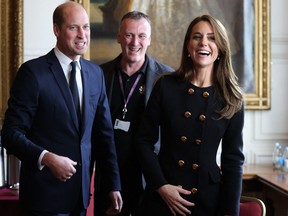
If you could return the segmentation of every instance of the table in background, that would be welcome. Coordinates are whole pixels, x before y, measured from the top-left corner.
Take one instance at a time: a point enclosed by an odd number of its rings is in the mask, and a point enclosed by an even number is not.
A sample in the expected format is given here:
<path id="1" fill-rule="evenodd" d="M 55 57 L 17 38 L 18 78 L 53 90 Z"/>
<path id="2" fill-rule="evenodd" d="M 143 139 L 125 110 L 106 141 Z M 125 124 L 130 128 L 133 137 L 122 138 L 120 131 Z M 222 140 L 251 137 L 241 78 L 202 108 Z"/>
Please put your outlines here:
<path id="1" fill-rule="evenodd" d="M 268 164 L 245 164 L 243 167 L 243 186 L 242 195 L 251 195 L 259 198 L 263 200 L 266 205 L 267 211 L 267 216 L 288 216 L 288 206 L 287 208 L 288 200 L 288 174 L 282 171 L 276 170 L 273 169 L 272 165 Z"/>

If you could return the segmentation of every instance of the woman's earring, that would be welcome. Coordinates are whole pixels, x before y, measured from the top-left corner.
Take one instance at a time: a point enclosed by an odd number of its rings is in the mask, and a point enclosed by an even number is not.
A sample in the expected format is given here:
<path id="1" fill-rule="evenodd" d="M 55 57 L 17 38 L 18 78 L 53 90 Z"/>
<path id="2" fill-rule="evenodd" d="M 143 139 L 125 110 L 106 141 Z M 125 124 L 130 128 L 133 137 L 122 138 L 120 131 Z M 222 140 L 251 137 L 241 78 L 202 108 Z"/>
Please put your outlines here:
<path id="1" fill-rule="evenodd" d="M 220 60 L 220 56 L 218 56 L 217 58 L 218 62 Z"/>
<path id="2" fill-rule="evenodd" d="M 192 57 L 191 56 L 189 52 L 188 54 L 188 58 Z"/>

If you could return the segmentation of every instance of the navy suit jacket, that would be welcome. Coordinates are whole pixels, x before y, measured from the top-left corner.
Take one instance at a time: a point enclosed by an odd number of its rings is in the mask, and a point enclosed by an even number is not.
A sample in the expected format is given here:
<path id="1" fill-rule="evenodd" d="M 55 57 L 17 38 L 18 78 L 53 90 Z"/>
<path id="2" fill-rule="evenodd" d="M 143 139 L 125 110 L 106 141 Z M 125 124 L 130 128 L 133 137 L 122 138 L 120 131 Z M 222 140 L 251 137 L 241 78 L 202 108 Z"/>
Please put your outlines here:
<path id="1" fill-rule="evenodd" d="M 37 210 L 55 212 L 69 212 L 75 206 L 81 190 L 82 192 L 84 208 L 88 206 L 89 202 L 90 189 L 92 148 L 91 141 L 92 128 L 95 127 L 95 147 L 101 157 L 98 164 L 105 167 L 108 187 L 112 190 L 120 190 L 120 181 L 114 142 L 113 130 L 106 93 L 104 78 L 101 68 L 95 64 L 80 57 L 83 88 L 82 125 L 80 129 L 68 84 L 60 64 L 52 49 L 47 55 L 26 62 L 20 67 L 14 84 L 11 90 L 11 96 L 9 100 L 2 131 L 2 143 L 9 153 L 16 155 L 21 160 L 20 183 L 20 199 L 27 205 Z M 41 152 L 45 149 L 59 155 L 68 157 L 77 162 L 76 172 L 69 181 L 62 182 L 55 178 L 47 167 L 40 171 L 36 165 Z"/>

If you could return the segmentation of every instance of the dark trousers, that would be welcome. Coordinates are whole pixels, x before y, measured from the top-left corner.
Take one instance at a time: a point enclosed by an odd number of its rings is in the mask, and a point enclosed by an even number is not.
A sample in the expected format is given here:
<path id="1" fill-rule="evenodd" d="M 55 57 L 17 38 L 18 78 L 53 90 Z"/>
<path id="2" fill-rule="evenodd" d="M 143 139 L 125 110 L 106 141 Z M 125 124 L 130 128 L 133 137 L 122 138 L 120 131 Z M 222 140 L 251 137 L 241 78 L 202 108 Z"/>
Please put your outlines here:
<path id="1" fill-rule="evenodd" d="M 29 210 L 28 212 L 27 210 L 25 216 L 86 216 L 86 210 L 79 211 L 75 211 L 68 213 L 53 213 L 38 211 Z"/>
<path id="2" fill-rule="evenodd" d="M 121 188 L 122 186 L 121 194 L 123 202 L 121 213 L 116 216 L 139 216 L 139 209 L 143 193 L 142 173 L 136 159 L 134 160 L 128 160 L 124 165 L 119 167 L 121 176 Z M 105 186 L 105 182 L 100 178 L 100 180 L 96 178 L 95 186 L 96 189 L 94 193 L 94 216 L 106 216 L 105 212 L 107 211 L 111 204 L 111 201 L 108 196 L 108 192 L 101 190 L 101 183 L 99 186 L 97 182 L 101 182 Z M 98 172 L 98 177 L 101 176 Z M 97 170 L 96 172 L 96 176 L 97 178 Z"/>
<path id="3" fill-rule="evenodd" d="M 137 190 L 125 191 L 125 190 L 121 192 L 123 203 L 121 213 L 117 215 L 120 216 L 139 216 L 139 209 L 142 197 L 142 190 Z M 100 191 L 95 191 L 94 196 L 94 216 L 106 216 L 106 214 L 105 213 L 110 206 L 111 205 L 111 201 L 109 199 L 108 194 Z"/>
<path id="4" fill-rule="evenodd" d="M 78 201 L 76 205 L 72 211 L 71 212 L 63 213 L 55 213 L 42 211 L 29 209 L 29 207 L 25 206 L 21 207 L 23 208 L 25 213 L 23 214 L 26 216 L 86 216 L 86 209 L 84 209 L 83 204 L 82 196 L 81 196 Z"/>

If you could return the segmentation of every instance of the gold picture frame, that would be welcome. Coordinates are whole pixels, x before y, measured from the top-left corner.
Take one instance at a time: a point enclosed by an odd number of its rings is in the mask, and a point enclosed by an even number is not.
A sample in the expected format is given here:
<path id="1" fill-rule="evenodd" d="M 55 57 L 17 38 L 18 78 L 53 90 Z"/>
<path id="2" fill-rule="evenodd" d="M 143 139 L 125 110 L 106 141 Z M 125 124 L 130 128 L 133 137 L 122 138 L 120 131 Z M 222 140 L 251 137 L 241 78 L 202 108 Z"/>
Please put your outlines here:
<path id="1" fill-rule="evenodd" d="M 0 68 L 1 72 L 0 79 L 1 83 L 0 92 L 0 127 L 2 127 L 5 112 L 7 108 L 7 103 L 11 86 L 17 72 L 18 68 L 23 61 L 23 0 L 0 0 L 0 6 L 1 4 L 0 13 L 0 21 L 1 25 L 0 34 L 1 49 Z"/>
<path id="2" fill-rule="evenodd" d="M 251 58 L 252 65 L 253 79 L 250 85 L 252 85 L 252 91 L 245 92 L 245 110 L 267 110 L 271 108 L 270 81 L 271 66 L 270 57 L 270 0 L 251 0 L 254 14 L 253 18 L 254 20 L 253 26 L 254 32 L 251 39 L 253 48 L 253 58 Z M 85 55 L 85 57 L 94 61 L 92 53 L 91 48 L 96 49 L 99 55 L 106 55 L 107 51 L 104 52 L 101 44 L 95 45 L 91 39 L 90 51 Z M 93 0 L 74 0 L 83 4 L 87 10 L 90 15 L 90 18 L 95 15 L 95 11 L 93 11 L 95 7 L 91 2 Z M 108 50 L 114 50 L 115 53 L 121 51 L 114 47 Z M 126 0 L 130 5 L 133 4 L 133 0 Z M 152 47 L 159 41 L 153 42 L 156 40 L 152 40 Z M 112 56 L 110 53 L 109 55 L 110 61 Z M 103 63 L 96 60 L 95 63 Z M 137 3 L 141 2 L 141 0 L 137 0 Z M 154 21 L 152 16 L 152 26 Z M 158 58 L 158 55 L 153 57 Z M 243 77 L 246 79 L 247 75 Z M 97 3 L 97 0 L 93 1 Z M 104 2 L 103 0 L 98 2 Z M 201 2 L 200 0 L 195 2 Z M 176 10 L 174 6 L 173 10 Z M 240 8 L 235 8 L 238 10 Z M 93 35 L 91 33 L 91 38 Z M 153 30 L 152 35 L 153 37 Z"/>

